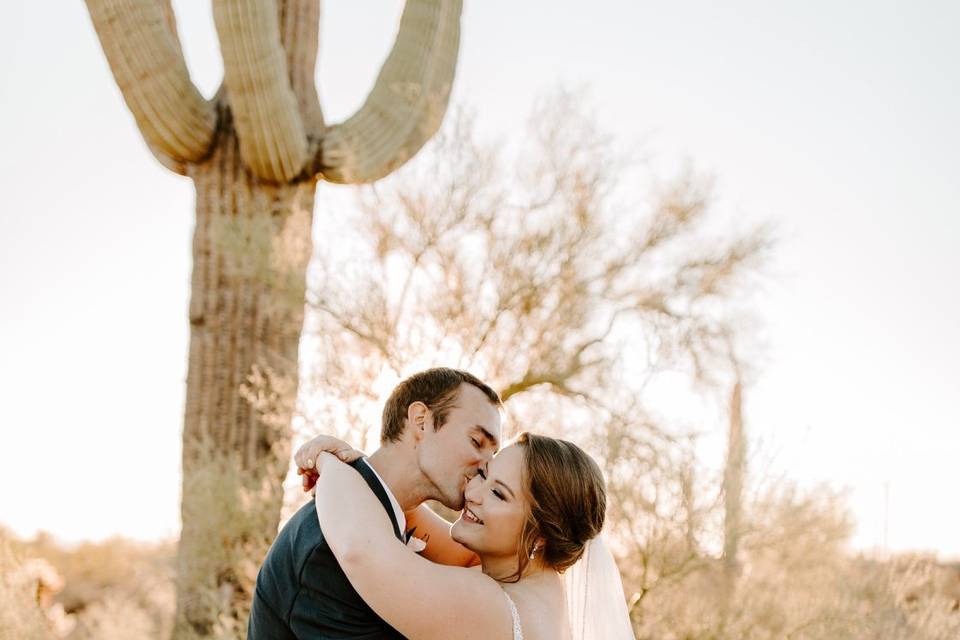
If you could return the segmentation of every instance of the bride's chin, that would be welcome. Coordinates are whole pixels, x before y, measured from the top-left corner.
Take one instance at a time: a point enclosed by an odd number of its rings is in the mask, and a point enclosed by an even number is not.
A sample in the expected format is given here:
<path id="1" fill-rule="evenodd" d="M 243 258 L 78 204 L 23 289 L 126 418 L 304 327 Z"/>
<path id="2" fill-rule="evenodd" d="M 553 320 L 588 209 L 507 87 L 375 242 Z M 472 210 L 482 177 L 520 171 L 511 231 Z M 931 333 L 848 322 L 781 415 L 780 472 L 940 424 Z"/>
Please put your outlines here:
<path id="1" fill-rule="evenodd" d="M 475 550 L 471 546 L 468 536 L 463 536 L 464 528 L 461 522 L 457 521 L 452 525 L 450 533 L 452 539 L 456 542 L 471 550 Z"/>

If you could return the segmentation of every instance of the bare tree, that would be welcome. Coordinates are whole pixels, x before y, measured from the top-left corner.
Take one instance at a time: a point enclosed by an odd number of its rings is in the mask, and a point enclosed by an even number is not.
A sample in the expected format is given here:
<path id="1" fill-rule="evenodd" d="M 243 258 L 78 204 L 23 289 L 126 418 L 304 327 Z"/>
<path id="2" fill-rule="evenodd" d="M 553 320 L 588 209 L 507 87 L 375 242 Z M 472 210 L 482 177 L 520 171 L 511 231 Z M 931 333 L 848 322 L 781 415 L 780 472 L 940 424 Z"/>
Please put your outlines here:
<path id="1" fill-rule="evenodd" d="M 303 320 L 305 276 L 312 250 L 311 229 L 316 182 L 320 179 L 340 183 L 366 183 L 382 178 L 411 158 L 438 128 L 446 108 L 458 50 L 461 0 L 409 0 L 404 8 L 397 39 L 364 106 L 343 124 L 325 124 L 314 83 L 320 13 L 320 0 L 213 0 L 213 10 L 224 67 L 224 84 L 210 101 L 192 85 L 183 57 L 170 0 L 86 0 L 110 68 L 149 148 L 166 168 L 193 179 L 197 194 L 190 320 L 191 331 L 183 451 L 184 481 L 176 637 L 209 636 L 224 618 L 243 626 L 243 607 L 250 598 L 251 570 L 237 564 L 250 557 L 260 559 L 276 531 L 282 497 L 279 488 L 289 465 L 291 400 L 296 389 L 298 344 Z M 235 489 L 224 488 L 227 479 L 238 482 Z"/>
<path id="2" fill-rule="evenodd" d="M 415 364 L 437 358 L 481 371 L 498 384 L 506 401 L 540 388 L 599 407 L 605 403 L 595 392 L 608 386 L 626 348 L 649 365 L 643 372 L 685 361 L 698 376 L 724 358 L 732 328 L 716 310 L 762 257 L 770 241 L 763 228 L 717 240 L 699 235 L 708 210 L 709 183 L 687 171 L 657 191 L 646 205 L 625 206 L 620 197 L 637 185 L 622 185 L 629 168 L 568 95 L 550 99 L 532 118 L 528 148 L 521 149 L 511 165 L 501 153 L 473 141 L 470 118 L 461 117 L 420 160 L 376 188 L 360 192 L 360 217 L 344 221 L 356 229 L 350 256 L 338 256 L 328 248 L 319 250 L 317 288 L 307 296 L 316 315 L 309 334 L 328 347 L 318 350 L 317 382 L 327 394 L 348 383 L 347 397 L 353 397 L 385 368 L 399 374 Z M 347 362 L 344 354 L 363 355 L 356 364 Z"/>
<path id="3" fill-rule="evenodd" d="M 339 431 L 359 443 L 373 422 L 382 379 L 393 379 L 438 362 L 468 368 L 492 381 L 503 395 L 513 426 L 572 437 L 585 444 L 604 462 L 611 497 L 610 524 L 618 551 L 630 557 L 624 565 L 626 581 L 638 598 L 661 581 L 690 571 L 702 557 L 696 541 L 706 511 L 715 510 L 720 501 L 696 499 L 693 449 L 686 430 L 671 429 L 651 413 L 643 394 L 647 383 L 665 369 L 686 371 L 690 380 L 729 379 L 729 347 L 739 328 L 731 311 L 770 245 L 769 231 L 757 228 L 710 237 L 710 182 L 687 169 L 671 181 L 643 185 L 644 170 L 597 129 L 576 96 L 550 94 L 532 115 L 526 135 L 503 145 L 478 144 L 470 117 L 461 115 L 432 142 L 425 153 L 391 179 L 359 192 L 357 211 L 339 211 L 345 230 L 340 243 L 320 249 L 305 338 L 316 354 L 308 397 L 318 399 L 303 410 L 313 430 Z"/>

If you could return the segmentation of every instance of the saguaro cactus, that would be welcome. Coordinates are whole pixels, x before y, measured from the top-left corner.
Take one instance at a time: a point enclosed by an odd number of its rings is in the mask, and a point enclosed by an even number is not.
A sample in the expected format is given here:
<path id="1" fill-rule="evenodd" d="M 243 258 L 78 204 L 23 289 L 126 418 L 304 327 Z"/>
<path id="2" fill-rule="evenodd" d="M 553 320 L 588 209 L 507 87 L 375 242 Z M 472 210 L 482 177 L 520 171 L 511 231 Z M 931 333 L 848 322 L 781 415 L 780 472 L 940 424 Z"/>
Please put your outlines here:
<path id="1" fill-rule="evenodd" d="M 725 513 L 724 518 L 724 549 L 723 554 L 725 573 L 732 584 L 740 572 L 739 555 L 740 540 L 742 529 L 742 506 L 746 459 L 746 443 L 742 415 L 742 385 L 738 376 L 731 393 L 727 456 L 723 484 Z"/>
<path id="2" fill-rule="evenodd" d="M 183 442 L 183 525 L 180 547 L 176 637 L 210 636 L 226 617 L 242 626 L 243 604 L 249 600 L 249 586 L 265 546 L 276 533 L 282 498 L 280 487 L 290 456 L 289 420 L 297 377 L 298 343 L 303 320 L 305 273 L 312 248 L 311 231 L 316 182 L 361 183 L 377 180 L 409 160 L 438 129 L 447 105 L 458 52 L 462 0 L 406 0 L 395 43 L 363 107 L 343 123 L 325 126 L 314 83 L 321 0 L 213 0 L 213 12 L 224 65 L 224 82 L 214 98 L 207 101 L 193 85 L 184 61 L 170 0 L 85 0 L 111 70 L 150 150 L 166 168 L 193 179 L 197 191 L 189 320 L 191 329 Z"/>

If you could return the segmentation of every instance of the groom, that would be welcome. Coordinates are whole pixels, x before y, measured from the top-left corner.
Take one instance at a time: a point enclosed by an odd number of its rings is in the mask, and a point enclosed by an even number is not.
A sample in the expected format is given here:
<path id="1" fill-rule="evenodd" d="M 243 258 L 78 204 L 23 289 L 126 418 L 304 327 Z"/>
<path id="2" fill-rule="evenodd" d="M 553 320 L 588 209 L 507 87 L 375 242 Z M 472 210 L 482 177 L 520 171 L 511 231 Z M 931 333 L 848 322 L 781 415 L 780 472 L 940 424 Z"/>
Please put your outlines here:
<path id="1" fill-rule="evenodd" d="M 395 388 L 384 406 L 381 429 L 381 447 L 369 457 L 353 463 L 384 507 L 399 538 L 405 541 L 405 513 L 426 500 L 433 499 L 456 511 L 462 509 L 466 484 L 498 449 L 501 430 L 499 409 L 502 403 L 494 390 L 468 372 L 446 368 L 433 368 L 408 377 Z M 248 629 L 248 640 L 324 640 L 332 637 L 372 640 L 403 639 L 364 602 L 350 584 L 325 541 L 313 502 L 309 501 L 285 525 L 271 547 L 258 574 Z"/>

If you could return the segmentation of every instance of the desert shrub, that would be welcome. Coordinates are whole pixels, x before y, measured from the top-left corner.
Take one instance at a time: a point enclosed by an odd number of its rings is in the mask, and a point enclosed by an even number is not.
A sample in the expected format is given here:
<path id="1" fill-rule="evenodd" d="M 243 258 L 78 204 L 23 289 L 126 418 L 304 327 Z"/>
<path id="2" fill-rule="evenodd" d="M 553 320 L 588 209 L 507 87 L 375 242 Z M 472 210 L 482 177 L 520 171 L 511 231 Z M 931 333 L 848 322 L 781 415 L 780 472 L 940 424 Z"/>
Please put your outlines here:
<path id="1" fill-rule="evenodd" d="M 132 640 L 159 639 L 164 637 L 153 616 L 133 599 L 122 595 L 107 594 L 102 599 L 92 603 L 79 615 L 74 632 L 69 636 L 69 640 Z"/>
<path id="2" fill-rule="evenodd" d="M 634 601 L 633 615 L 638 639 L 679 640 L 953 640 L 960 637 L 960 572 L 929 556 L 905 555 L 883 560 L 850 554 L 846 545 L 853 525 L 841 496 L 822 487 L 801 491 L 789 485 L 774 487 L 749 501 L 740 574 L 731 577 L 721 559 L 704 554 L 688 562 L 688 570 L 651 583 L 642 599 Z M 629 557 L 623 559 L 625 577 L 635 570 Z M 672 553 L 668 545 L 663 553 Z"/>
<path id="3" fill-rule="evenodd" d="M 14 546 L 6 535 L 0 533 L 0 640 L 48 640 L 54 637 L 53 630 L 47 617 L 38 600 L 39 579 L 36 573 L 26 561 L 15 551 Z"/>

